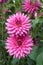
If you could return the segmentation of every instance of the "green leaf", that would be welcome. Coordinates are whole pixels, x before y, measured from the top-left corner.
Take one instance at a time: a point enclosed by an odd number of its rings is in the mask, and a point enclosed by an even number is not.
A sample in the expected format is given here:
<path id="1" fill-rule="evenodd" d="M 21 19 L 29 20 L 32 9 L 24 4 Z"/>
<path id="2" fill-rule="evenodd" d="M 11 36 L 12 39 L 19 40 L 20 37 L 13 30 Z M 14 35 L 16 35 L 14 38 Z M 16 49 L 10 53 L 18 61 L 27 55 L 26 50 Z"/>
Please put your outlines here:
<path id="1" fill-rule="evenodd" d="M 32 51 L 30 55 L 29 56 L 31 59 L 36 61 L 37 56 L 41 53 L 43 52 L 43 46 L 39 46 L 38 48 L 38 46 L 34 46 Z"/>
<path id="2" fill-rule="evenodd" d="M 19 60 L 15 58 L 11 61 L 11 65 L 15 65 Z"/>
<path id="3" fill-rule="evenodd" d="M 21 11 L 22 10 L 22 6 L 21 3 L 22 5 L 22 0 L 15 0 L 15 7 L 16 11 Z"/>
<path id="4" fill-rule="evenodd" d="M 32 20 L 32 26 L 33 28 L 37 26 L 36 25 L 40 23 L 40 25 L 43 21 L 43 18 L 39 18 Z"/>
<path id="5" fill-rule="evenodd" d="M 36 60 L 36 65 L 43 65 L 43 52 L 39 54 Z"/>
<path id="6" fill-rule="evenodd" d="M 37 55 L 37 51 L 38 47 L 36 46 L 34 46 L 32 51 L 30 55 L 29 56 L 32 60 L 36 60 Z"/>
<path id="7" fill-rule="evenodd" d="M 33 29 L 35 27 L 37 26 L 35 25 L 39 23 L 39 19 L 35 19 L 33 20 L 32 21 L 32 25 Z"/>
<path id="8" fill-rule="evenodd" d="M 27 64 L 30 65 L 36 65 L 35 61 L 31 60 L 33 59 L 28 58 L 27 60 Z"/>

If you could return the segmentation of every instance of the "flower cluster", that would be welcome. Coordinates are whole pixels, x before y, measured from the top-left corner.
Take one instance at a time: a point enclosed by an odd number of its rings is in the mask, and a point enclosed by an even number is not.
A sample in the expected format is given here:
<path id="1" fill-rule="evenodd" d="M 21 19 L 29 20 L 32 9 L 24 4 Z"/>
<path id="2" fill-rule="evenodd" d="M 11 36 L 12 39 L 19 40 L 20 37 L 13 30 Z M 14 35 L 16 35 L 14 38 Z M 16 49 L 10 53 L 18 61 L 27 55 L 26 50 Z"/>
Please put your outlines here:
<path id="1" fill-rule="evenodd" d="M 31 21 L 28 16 L 27 18 L 27 15 L 25 15 L 19 12 L 20 13 L 17 13 L 13 15 L 10 16 L 8 20 L 7 18 L 7 22 L 4 24 L 6 24 L 6 28 L 8 32 L 8 34 L 11 36 L 7 38 L 6 43 L 6 49 L 8 50 L 9 54 L 13 56 L 13 57 L 20 58 L 24 57 L 29 54 L 30 54 L 30 50 L 31 51 L 33 46 L 33 42 L 31 37 L 32 36 L 28 35 L 28 33 L 31 27 L 31 23 L 29 22 Z"/>
<path id="2" fill-rule="evenodd" d="M 19 58 L 19 59 L 28 55 L 28 54 L 30 54 L 31 51 L 33 46 L 33 41 L 30 34 L 30 30 L 32 25 L 31 25 L 31 20 L 30 17 L 24 14 L 24 13 L 18 12 L 16 14 L 13 14 L 13 15 L 9 16 L 9 18 L 7 19 L 7 22 L 5 24 L 6 25 L 6 29 L 8 34 L 9 34 L 9 37 L 6 39 L 6 45 L 5 48 L 6 48 L 8 53 L 9 53 L 9 55 L 13 56 L 14 58 Z M 34 5 L 31 5 L 31 3 L 30 2 L 28 2 L 28 0 L 25 0 L 24 5 L 23 5 L 24 9 L 27 9 L 25 11 L 27 11 L 33 13 L 33 12 L 38 10 L 38 7 L 37 6 L 39 6 L 39 5 L 37 5 L 37 2 Z M 29 0 L 30 1 L 30 0 Z"/>

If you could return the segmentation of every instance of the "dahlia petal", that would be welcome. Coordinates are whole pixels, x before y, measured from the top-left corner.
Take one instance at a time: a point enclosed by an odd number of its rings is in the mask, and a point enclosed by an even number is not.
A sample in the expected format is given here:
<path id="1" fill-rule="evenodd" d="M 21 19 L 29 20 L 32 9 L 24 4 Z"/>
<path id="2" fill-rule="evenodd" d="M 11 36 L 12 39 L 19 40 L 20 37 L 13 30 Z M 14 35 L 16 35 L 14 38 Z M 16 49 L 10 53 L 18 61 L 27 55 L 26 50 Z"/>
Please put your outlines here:
<path id="1" fill-rule="evenodd" d="M 24 33 L 27 34 L 27 31 L 23 30 Z"/>
<path id="2" fill-rule="evenodd" d="M 11 34 L 16 32 L 17 31 L 17 27 L 16 29 L 11 32 L 12 31 L 8 31 L 8 33 L 12 33 Z"/>
<path id="3" fill-rule="evenodd" d="M 12 28 L 6 27 L 6 29 L 10 30 L 10 31 L 15 29 L 13 26 Z"/>
<path id="4" fill-rule="evenodd" d="M 16 57 L 17 59 L 20 53 L 20 51 L 16 54 Z"/>

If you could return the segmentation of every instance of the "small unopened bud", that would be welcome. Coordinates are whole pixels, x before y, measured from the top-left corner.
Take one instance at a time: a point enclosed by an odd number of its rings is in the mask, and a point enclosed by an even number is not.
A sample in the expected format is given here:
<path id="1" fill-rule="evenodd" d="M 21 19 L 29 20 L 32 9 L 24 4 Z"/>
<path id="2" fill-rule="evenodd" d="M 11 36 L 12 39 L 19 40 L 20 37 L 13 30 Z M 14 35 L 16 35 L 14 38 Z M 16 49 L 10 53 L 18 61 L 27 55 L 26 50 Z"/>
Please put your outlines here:
<path id="1" fill-rule="evenodd" d="M 15 3 L 15 0 L 12 1 Z"/>
<path id="2" fill-rule="evenodd" d="M 36 11 L 34 16 L 35 16 L 36 19 L 37 17 L 37 13 Z"/>

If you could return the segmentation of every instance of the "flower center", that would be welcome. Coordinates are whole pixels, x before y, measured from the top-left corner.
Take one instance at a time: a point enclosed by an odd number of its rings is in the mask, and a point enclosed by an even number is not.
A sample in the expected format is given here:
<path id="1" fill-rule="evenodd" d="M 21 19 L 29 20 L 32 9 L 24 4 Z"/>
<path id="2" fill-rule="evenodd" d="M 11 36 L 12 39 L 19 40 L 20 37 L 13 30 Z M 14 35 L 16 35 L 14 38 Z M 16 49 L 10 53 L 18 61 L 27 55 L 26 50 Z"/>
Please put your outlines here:
<path id="1" fill-rule="evenodd" d="M 20 40 L 18 40 L 17 44 L 18 42 L 18 46 L 21 46 L 22 45 L 22 41 Z"/>
<path id="2" fill-rule="evenodd" d="M 16 18 L 16 24 L 19 28 L 21 25 L 21 20 L 17 20 Z"/>

